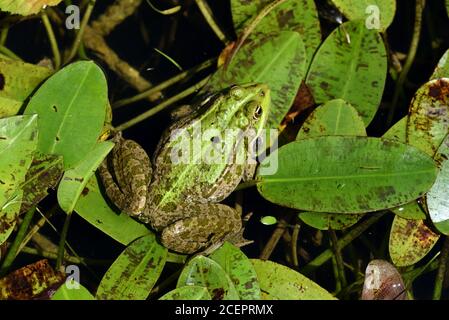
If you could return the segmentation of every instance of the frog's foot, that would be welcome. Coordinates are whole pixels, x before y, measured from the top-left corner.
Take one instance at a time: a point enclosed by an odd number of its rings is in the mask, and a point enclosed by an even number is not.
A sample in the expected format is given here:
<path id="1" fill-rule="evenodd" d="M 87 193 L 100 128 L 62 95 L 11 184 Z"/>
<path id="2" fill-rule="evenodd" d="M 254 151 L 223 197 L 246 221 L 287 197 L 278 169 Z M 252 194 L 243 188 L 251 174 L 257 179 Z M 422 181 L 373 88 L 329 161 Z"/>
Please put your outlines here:
<path id="1" fill-rule="evenodd" d="M 196 253 L 200 250 L 210 247 L 216 244 L 221 244 L 230 234 L 234 234 L 241 230 L 242 226 L 241 218 L 238 212 L 232 208 L 222 204 L 194 204 L 185 209 L 188 213 L 188 217 L 179 220 L 171 224 L 162 231 L 161 238 L 162 244 L 169 249 L 178 252 L 188 254 Z"/>

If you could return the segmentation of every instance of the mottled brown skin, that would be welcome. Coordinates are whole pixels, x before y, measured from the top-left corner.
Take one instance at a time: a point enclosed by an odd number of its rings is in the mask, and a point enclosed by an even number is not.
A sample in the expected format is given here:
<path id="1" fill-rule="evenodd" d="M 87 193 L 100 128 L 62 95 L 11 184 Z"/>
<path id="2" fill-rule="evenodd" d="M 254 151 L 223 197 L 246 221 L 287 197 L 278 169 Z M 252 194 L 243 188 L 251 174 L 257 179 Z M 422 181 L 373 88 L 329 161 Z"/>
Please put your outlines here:
<path id="1" fill-rule="evenodd" d="M 112 154 L 113 159 L 118 156 L 121 160 L 111 160 L 116 180 L 123 180 L 115 184 L 106 163 L 101 166 L 100 173 L 108 195 L 119 207 L 129 214 L 150 225 L 157 231 L 162 231 L 161 241 L 164 246 L 178 252 L 190 254 L 230 238 L 241 231 L 242 226 L 240 214 L 230 207 L 218 203 L 227 197 L 236 187 L 242 179 L 252 178 L 256 167 L 255 163 L 238 162 L 239 157 L 246 155 L 249 145 L 240 135 L 233 143 L 224 143 L 218 154 L 227 160 L 220 163 L 208 163 L 202 159 L 213 150 L 218 150 L 216 139 L 200 139 L 201 150 L 192 152 L 194 158 L 186 163 L 174 163 L 172 157 L 181 143 L 175 138 L 185 134 L 190 137 L 196 136 L 196 127 L 200 122 L 202 133 L 206 129 L 218 130 L 224 140 L 226 129 L 237 129 L 245 135 L 252 130 L 256 130 L 256 137 L 266 123 L 269 105 L 269 90 L 265 85 L 253 84 L 243 86 L 235 86 L 211 98 L 205 103 L 195 108 L 192 114 L 175 122 L 164 134 L 155 153 L 151 183 L 146 184 L 146 173 L 141 170 L 146 162 L 142 148 L 135 143 L 119 138 L 116 152 Z M 140 156 L 137 162 L 131 155 L 136 151 Z M 189 140 L 182 145 L 192 147 Z M 137 172 L 138 180 L 133 172 Z M 146 192 L 146 200 L 142 200 Z M 144 186 L 148 185 L 147 193 Z"/>

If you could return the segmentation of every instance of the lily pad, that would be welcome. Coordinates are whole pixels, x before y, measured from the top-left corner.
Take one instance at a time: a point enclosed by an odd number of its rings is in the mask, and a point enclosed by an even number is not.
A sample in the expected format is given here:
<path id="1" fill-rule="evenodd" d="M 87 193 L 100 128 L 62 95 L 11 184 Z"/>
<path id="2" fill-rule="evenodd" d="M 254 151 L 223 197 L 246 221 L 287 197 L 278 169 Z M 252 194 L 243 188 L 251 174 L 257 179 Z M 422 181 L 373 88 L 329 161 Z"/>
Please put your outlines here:
<path id="1" fill-rule="evenodd" d="M 405 219 L 421 220 L 425 220 L 426 219 L 426 215 L 425 213 L 417 201 L 415 201 L 410 203 L 391 209 L 392 212 L 401 217 Z"/>
<path id="2" fill-rule="evenodd" d="M 416 93 L 411 103 L 407 125 L 407 142 L 434 157 L 434 155 L 449 131 L 449 78 L 440 78 L 442 79 L 432 80 L 423 85 Z"/>
<path id="3" fill-rule="evenodd" d="M 103 277 L 96 294 L 96 299 L 107 300 L 142 300 L 146 299 L 160 275 L 164 267 L 167 254 L 167 249 L 160 245 L 153 234 L 151 234 L 138 239 L 129 245 L 114 262 Z"/>
<path id="4" fill-rule="evenodd" d="M 333 300 L 337 299 L 334 297 L 327 291 L 311 280 L 299 273 L 287 267 L 271 261 L 265 261 L 257 259 L 251 259 L 258 277 L 262 293 L 262 300 Z"/>
<path id="5" fill-rule="evenodd" d="M 440 236 L 432 231 L 429 227 L 426 226 L 423 220 L 410 220 L 395 216 L 390 232 L 389 247 L 389 251 L 392 262 L 399 267 L 412 265 L 424 258 L 437 242 Z"/>
<path id="6" fill-rule="evenodd" d="M 366 126 L 370 123 L 377 111 L 383 94 L 387 71 L 387 57 L 384 43 L 378 32 L 366 28 L 364 22 L 356 20 L 344 23 L 330 34 L 318 50 L 311 65 L 307 76 L 306 83 L 310 89 L 316 102 L 320 104 L 336 98 L 340 98 L 348 102 L 355 107 L 363 119 Z"/>
<path id="7" fill-rule="evenodd" d="M 228 275 L 234 284 L 241 300 L 260 300 L 260 289 L 256 273 L 253 266 L 250 261 L 241 250 L 226 241 L 220 248 L 212 253 L 209 257 L 220 265 Z"/>
<path id="8" fill-rule="evenodd" d="M 436 178 L 437 168 L 432 158 L 414 147 L 399 142 L 377 138 L 348 136 L 329 136 L 295 141 L 284 146 L 273 153 L 263 161 L 262 166 L 277 160 L 279 170 L 273 175 L 258 175 L 258 189 L 261 195 L 268 200 L 277 204 L 306 211 L 312 211 L 332 213 L 365 213 L 399 206 L 421 197 L 429 190 Z"/>
<path id="9" fill-rule="evenodd" d="M 203 89 L 203 93 L 215 93 L 229 86 L 250 83 L 264 83 L 268 85 L 271 90 L 271 104 L 267 127 L 277 128 L 288 111 L 292 104 L 306 72 L 306 59 L 304 45 L 298 33 L 289 31 L 285 31 L 275 35 L 270 35 L 248 43 L 239 50 L 226 69 L 222 68 L 215 72 L 208 83 Z"/>
<path id="10" fill-rule="evenodd" d="M 239 300 L 239 295 L 232 281 L 227 274 L 219 264 L 213 260 L 203 256 L 198 256 L 189 261 L 189 262 L 184 268 L 177 282 L 177 288 L 187 286 L 199 286 L 206 287 L 213 300 Z"/>
<path id="11" fill-rule="evenodd" d="M 333 214 L 329 213 L 317 212 L 303 212 L 299 214 L 299 218 L 308 225 L 320 230 L 330 230 L 328 229 L 337 230 L 343 230 L 355 224 L 361 219 L 363 215 Z"/>
<path id="12" fill-rule="evenodd" d="M 252 32 L 253 35 L 267 34 L 284 31 L 295 31 L 299 33 L 304 42 L 307 54 L 307 59 L 310 63 L 313 55 L 321 42 L 321 33 L 317 10 L 313 0 L 288 0 L 276 7 L 260 21 Z M 239 33 L 259 14 L 264 7 L 273 2 L 269 0 L 248 1 L 244 0 L 231 0 L 232 15 L 235 29 Z"/>
<path id="13" fill-rule="evenodd" d="M 75 207 L 76 203 L 90 178 L 104 159 L 114 146 L 113 142 L 105 141 L 104 142 L 98 143 L 85 157 L 75 168 L 66 171 L 58 188 L 57 196 L 60 207 L 67 213 L 71 213 Z"/>
<path id="14" fill-rule="evenodd" d="M 71 169 L 94 147 L 102 130 L 106 114 L 107 98 L 107 85 L 105 77 L 101 69 L 94 62 L 81 61 L 69 65 L 50 77 L 38 90 L 31 99 L 24 114 L 38 114 L 39 140 L 38 148 L 41 153 L 63 155 L 65 169 Z"/>
<path id="15" fill-rule="evenodd" d="M 357 110 L 348 103 L 340 99 L 336 99 L 327 102 L 313 111 L 302 126 L 297 136 L 296 140 L 329 135 L 351 135 L 366 136 L 366 132 L 364 123 Z"/>
<path id="16" fill-rule="evenodd" d="M 6 60 L 0 58 L 0 118 L 16 115 L 23 105 L 26 100 L 38 86 L 41 83 L 52 74 L 51 70 L 47 68 L 14 60 Z"/>
<path id="17" fill-rule="evenodd" d="M 392 22 L 396 11 L 396 0 L 331 0 L 336 7 L 350 20 L 362 19 L 366 21 L 366 27 L 380 31 L 385 31 Z"/>
<path id="18" fill-rule="evenodd" d="M 47 6 L 53 6 L 58 4 L 63 0 L 32 0 L 34 1 L 26 0 L 0 0 L 0 10 L 22 15 L 30 15 L 35 14 Z"/>
<path id="19" fill-rule="evenodd" d="M 173 290 L 163 296 L 158 300 L 211 300 L 211 297 L 207 288 L 198 286 L 192 286 L 188 286 L 180 287 Z"/>

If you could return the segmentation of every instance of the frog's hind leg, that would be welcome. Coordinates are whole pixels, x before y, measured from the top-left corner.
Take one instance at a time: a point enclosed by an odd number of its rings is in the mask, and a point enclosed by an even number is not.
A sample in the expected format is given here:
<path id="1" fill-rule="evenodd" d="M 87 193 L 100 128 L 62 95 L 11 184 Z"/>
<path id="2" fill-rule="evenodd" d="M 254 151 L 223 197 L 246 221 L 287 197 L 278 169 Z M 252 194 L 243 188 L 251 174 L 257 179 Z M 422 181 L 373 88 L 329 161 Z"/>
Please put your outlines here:
<path id="1" fill-rule="evenodd" d="M 191 254 L 211 246 L 216 243 L 226 240 L 230 235 L 238 233 L 242 227 L 242 223 L 240 215 L 237 211 L 232 208 L 222 204 L 194 204 L 186 210 L 190 212 L 190 217 L 179 220 L 165 228 L 161 235 L 161 241 L 164 246 L 171 250 L 187 254 Z"/>

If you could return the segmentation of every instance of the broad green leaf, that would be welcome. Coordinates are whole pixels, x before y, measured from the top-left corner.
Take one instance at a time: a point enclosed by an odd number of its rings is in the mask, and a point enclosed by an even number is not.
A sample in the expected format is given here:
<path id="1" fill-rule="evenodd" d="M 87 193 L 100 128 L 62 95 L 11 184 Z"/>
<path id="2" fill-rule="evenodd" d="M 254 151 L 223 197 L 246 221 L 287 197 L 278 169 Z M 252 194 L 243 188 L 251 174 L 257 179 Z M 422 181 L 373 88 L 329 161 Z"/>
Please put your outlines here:
<path id="1" fill-rule="evenodd" d="M 434 72 L 429 80 L 433 80 L 441 78 L 449 78 L 449 50 L 447 50 L 443 56 L 441 58 L 438 63 L 437 67 L 435 68 Z"/>
<path id="2" fill-rule="evenodd" d="M 107 99 L 107 85 L 105 77 L 101 69 L 94 62 L 81 61 L 69 65 L 58 72 L 46 81 L 32 97 L 25 111 L 26 114 L 38 114 L 39 139 L 38 150 L 44 153 L 64 156 L 64 169 L 71 169 L 93 148 L 101 132 L 106 113 Z"/>
<path id="3" fill-rule="evenodd" d="M 61 156 L 49 155 L 44 155 L 36 152 L 25 178 L 25 182 L 21 185 L 21 189 L 23 189 L 23 198 L 20 213 L 27 212 L 30 208 L 38 203 L 47 196 L 49 187 L 50 188 L 54 189 L 58 183 L 63 172 L 63 160 Z"/>
<path id="4" fill-rule="evenodd" d="M 197 256 L 189 261 L 187 265 L 184 268 L 177 282 L 177 288 L 187 286 L 199 286 L 206 287 L 213 300 L 238 300 L 239 296 L 234 284 L 223 268 L 218 263 L 213 260 L 203 256 Z"/>
<path id="5" fill-rule="evenodd" d="M 392 212 L 398 216 L 399 216 L 405 219 L 420 220 L 424 220 L 426 219 L 426 215 L 425 213 L 417 201 L 413 201 L 413 202 L 394 208 L 391 209 Z"/>
<path id="6" fill-rule="evenodd" d="M 113 142 L 105 141 L 104 142 L 98 143 L 85 157 L 81 162 L 77 164 L 75 168 L 66 171 L 58 188 L 57 196 L 59 205 L 65 212 L 70 213 L 72 212 L 83 190 L 90 178 L 95 172 L 95 171 L 107 155 L 114 146 Z"/>
<path id="7" fill-rule="evenodd" d="M 13 60 L 0 59 L 0 118 L 16 115 L 23 105 L 25 101 L 37 87 L 42 82 L 51 75 L 52 71 L 48 68 Z"/>
<path id="8" fill-rule="evenodd" d="M 185 286 L 177 288 L 169 292 L 160 298 L 159 300 L 211 300 L 211 297 L 207 288 L 206 287 L 194 286 Z"/>
<path id="9" fill-rule="evenodd" d="M 72 279 L 68 285 L 65 283 L 60 286 L 56 292 L 52 296 L 51 300 L 95 300 L 94 296 L 83 286 L 81 284 L 77 283 Z"/>
<path id="10" fill-rule="evenodd" d="M 120 255 L 114 262 L 103 277 L 96 294 L 96 299 L 107 300 L 142 300 L 146 299 L 160 275 L 164 267 L 167 254 L 167 249 L 160 245 L 153 234 L 151 234 L 138 239 L 130 244 Z"/>
<path id="11" fill-rule="evenodd" d="M 331 294 L 314 282 L 301 274 L 287 267 L 271 261 L 265 261 L 257 259 L 250 259 L 257 273 L 262 293 L 262 300 L 336 300 Z"/>
<path id="12" fill-rule="evenodd" d="M 389 129 L 383 136 L 383 138 L 388 139 L 394 140 L 405 143 L 406 141 L 407 125 L 408 117 L 404 117 L 400 120 Z"/>
<path id="13" fill-rule="evenodd" d="M 396 11 L 396 0 L 331 0 L 338 9 L 350 20 L 363 19 L 365 22 L 366 28 L 381 31 L 385 31 L 392 22 Z"/>
<path id="14" fill-rule="evenodd" d="M 318 50 L 311 65 L 307 76 L 306 83 L 310 89 L 317 103 L 321 104 L 333 99 L 340 98 L 346 101 L 355 107 L 363 119 L 366 126 L 370 123 L 377 111 L 383 94 L 387 71 L 387 55 L 383 41 L 378 32 L 366 28 L 363 21 L 351 21 L 343 24 L 331 33 Z"/>
<path id="15" fill-rule="evenodd" d="M 100 190 L 97 177 L 96 176 L 92 176 L 80 196 L 75 206 L 75 210 L 81 217 L 106 234 L 115 240 L 125 245 L 129 244 L 137 238 L 150 234 L 152 232 L 142 224 L 133 219 L 124 213 L 119 214 L 115 212 L 105 199 Z"/>
<path id="16" fill-rule="evenodd" d="M 3 206 L 0 211 L 0 245 L 4 243 L 9 237 L 13 231 L 16 225 L 20 210 L 23 194 L 20 190 L 15 193 L 14 197 Z"/>
<path id="17" fill-rule="evenodd" d="M 449 131 L 449 78 L 440 78 L 442 79 L 432 80 L 423 85 L 416 93 L 413 99 L 409 110 L 409 114 L 407 124 L 407 143 L 420 149 L 433 157 Z"/>
<path id="18" fill-rule="evenodd" d="M 297 136 L 296 140 L 322 136 L 333 135 L 349 135 L 366 136 L 366 132 L 364 123 L 357 111 L 349 104 L 343 100 L 339 99 L 335 99 L 327 102 L 313 111 L 302 126 Z"/>
<path id="19" fill-rule="evenodd" d="M 27 172 L 31 164 L 33 158 L 33 154 L 36 150 L 38 138 L 37 121 L 37 116 L 16 116 L 7 118 L 0 119 L 0 210 L 13 195 L 24 181 Z"/>
<path id="20" fill-rule="evenodd" d="M 412 265 L 424 258 L 437 242 L 440 236 L 434 233 L 430 228 L 426 226 L 423 220 L 410 220 L 404 219 L 398 216 L 395 216 L 390 232 L 389 247 L 389 251 L 392 262 L 399 267 Z"/>
<path id="21" fill-rule="evenodd" d="M 264 83 L 268 85 L 271 90 L 271 104 L 267 127 L 277 128 L 290 108 L 293 102 L 305 74 L 305 55 L 304 46 L 299 36 L 296 32 L 282 32 L 277 35 L 268 36 L 262 39 L 248 43 L 239 50 L 230 64 L 226 69 L 222 68 L 215 72 L 209 82 L 203 89 L 204 92 L 214 93 L 235 84 L 256 83 Z"/>
<path id="22" fill-rule="evenodd" d="M 0 10 L 10 12 L 14 14 L 26 15 L 30 15 L 38 13 L 42 9 L 46 6 L 53 6 L 58 4 L 63 0 L 4 0 L 0 0 Z"/>
<path id="23" fill-rule="evenodd" d="M 329 213 L 317 212 L 303 212 L 299 214 L 299 218 L 308 225 L 320 230 L 330 230 L 328 229 L 337 230 L 342 230 L 347 228 L 353 225 L 359 221 L 363 215 L 333 214 Z"/>
<path id="24" fill-rule="evenodd" d="M 440 170 L 435 183 L 427 194 L 426 199 L 428 212 L 433 223 L 438 230 L 445 235 L 449 235 L 449 201 L 448 197 L 449 193 L 449 137 L 448 135 L 441 145 L 437 152 L 436 159 L 440 164 Z"/>
<path id="25" fill-rule="evenodd" d="M 303 40 L 307 54 L 307 59 L 310 64 L 312 57 L 321 42 L 321 33 L 317 10 L 313 0 L 288 0 L 274 8 L 270 13 L 263 18 L 252 32 L 252 35 L 269 34 L 284 31 L 294 31 L 298 32 Z M 255 1 L 237 0 L 231 0 L 231 5 L 234 27 L 239 34 L 262 10 L 267 5 L 273 2 L 272 0 L 259 0 Z"/>
<path id="26" fill-rule="evenodd" d="M 262 162 L 263 167 L 268 163 L 277 162 L 278 170 L 274 175 L 258 175 L 259 180 L 258 189 L 262 196 L 271 202 L 300 210 L 335 213 L 361 213 L 375 211 L 395 207 L 409 202 L 420 197 L 429 190 L 436 178 L 437 169 L 433 159 L 414 147 L 395 141 L 376 138 L 348 136 L 329 136 L 296 141 L 282 147 L 273 153 Z"/>
<path id="27" fill-rule="evenodd" d="M 220 265 L 228 275 L 234 284 L 235 287 L 241 300 L 260 300 L 261 293 L 257 278 L 257 275 L 251 262 L 240 249 L 227 242 L 225 242 L 220 248 L 212 253 L 209 257 Z"/>

